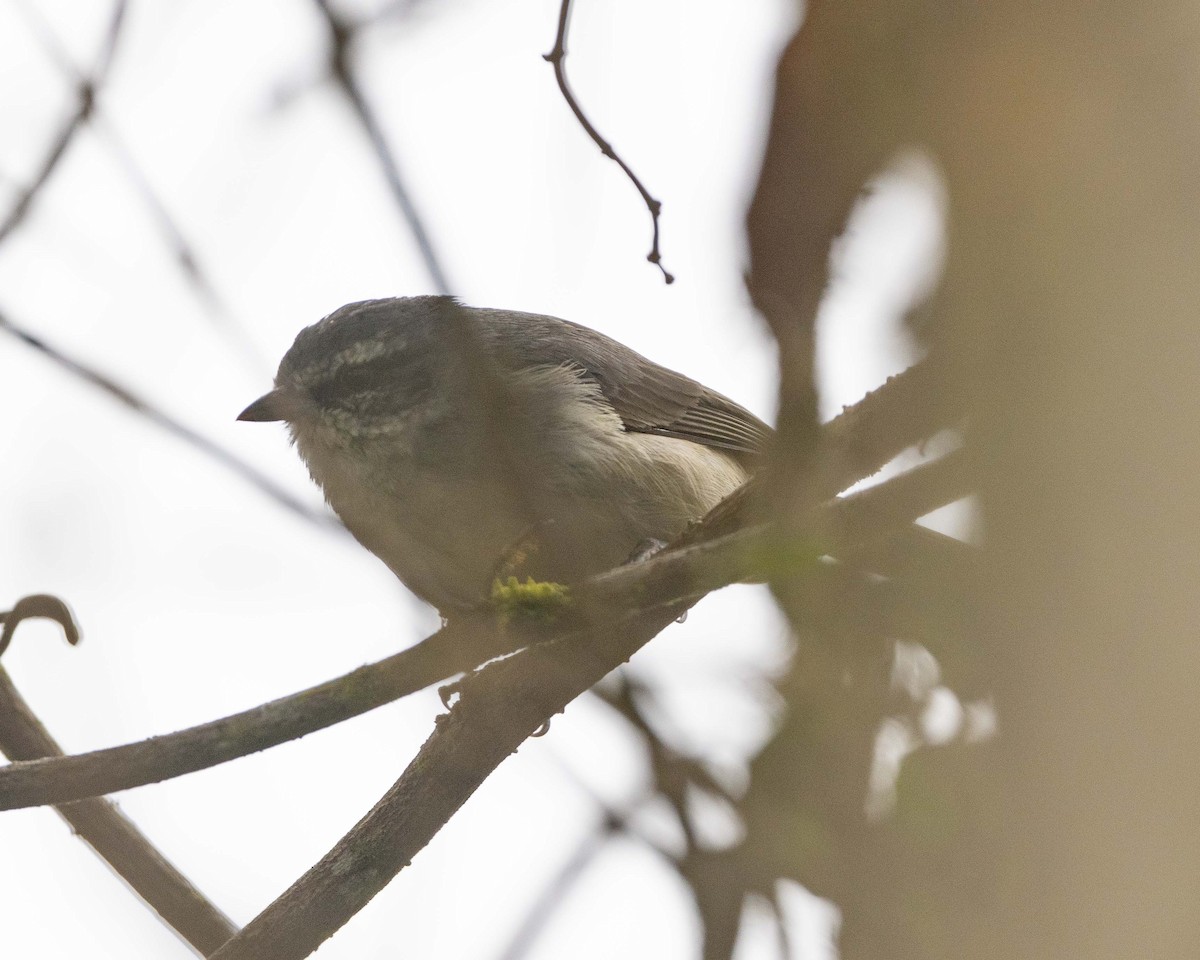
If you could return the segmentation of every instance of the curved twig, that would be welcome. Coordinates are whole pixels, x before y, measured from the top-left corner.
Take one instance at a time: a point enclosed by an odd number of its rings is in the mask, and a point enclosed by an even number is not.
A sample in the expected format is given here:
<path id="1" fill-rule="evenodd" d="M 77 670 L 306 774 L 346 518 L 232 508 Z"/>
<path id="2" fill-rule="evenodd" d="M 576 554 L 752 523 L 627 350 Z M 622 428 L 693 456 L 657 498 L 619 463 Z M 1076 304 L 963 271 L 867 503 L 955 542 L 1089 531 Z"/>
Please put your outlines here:
<path id="1" fill-rule="evenodd" d="M 56 811 L 89 846 L 182 938 L 201 954 L 205 956 L 236 933 L 237 927 L 190 883 L 110 800 L 92 799 L 56 807 Z M 30 760 L 42 757 L 62 757 L 61 749 L 17 691 L 6 671 L 0 666 L 0 752 L 13 760 Z M 61 624 L 69 642 L 77 642 L 80 633 L 68 608 L 60 599 L 46 595 L 36 595 L 24 598 L 2 617 L 8 635 L 23 618 L 48 616 Z"/>
<path id="2" fill-rule="evenodd" d="M 567 53 L 566 40 L 569 23 L 571 0 L 562 0 L 554 46 L 551 52 L 543 55 L 543 59 L 552 64 L 558 86 L 567 104 L 584 130 L 600 149 L 603 155 L 616 162 L 640 194 L 651 216 L 653 233 L 652 244 L 647 260 L 659 268 L 667 284 L 673 284 L 675 277 L 662 266 L 660 250 L 660 219 L 662 203 L 653 197 L 629 165 L 601 135 L 585 114 L 569 85 L 566 75 L 565 62 Z"/>
<path id="3" fill-rule="evenodd" d="M 35 594 L 23 597 L 8 611 L 0 612 L 0 624 L 4 625 L 0 631 L 0 657 L 7 650 L 17 626 L 26 619 L 38 618 L 54 620 L 62 628 L 66 641 L 72 646 L 78 644 L 81 638 L 79 627 L 69 607 L 58 597 L 46 594 Z"/>

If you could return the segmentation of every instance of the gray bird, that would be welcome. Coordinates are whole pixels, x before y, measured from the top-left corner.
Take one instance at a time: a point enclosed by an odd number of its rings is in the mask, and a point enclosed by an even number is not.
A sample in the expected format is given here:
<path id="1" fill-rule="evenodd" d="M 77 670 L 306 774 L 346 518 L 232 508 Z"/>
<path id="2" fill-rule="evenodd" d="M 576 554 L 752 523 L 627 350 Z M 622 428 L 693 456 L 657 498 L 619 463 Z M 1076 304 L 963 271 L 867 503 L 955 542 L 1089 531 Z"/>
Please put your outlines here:
<path id="1" fill-rule="evenodd" d="M 619 565 L 647 541 L 669 541 L 746 481 L 771 429 L 743 407 L 693 380 L 654 363 L 607 336 L 552 316 L 462 306 L 451 297 L 377 299 L 346 305 L 301 332 L 280 363 L 274 389 L 242 411 L 239 421 L 286 421 L 299 452 L 329 503 L 355 537 L 386 564 L 407 587 L 445 614 L 478 608 L 501 569 L 566 584 Z"/>

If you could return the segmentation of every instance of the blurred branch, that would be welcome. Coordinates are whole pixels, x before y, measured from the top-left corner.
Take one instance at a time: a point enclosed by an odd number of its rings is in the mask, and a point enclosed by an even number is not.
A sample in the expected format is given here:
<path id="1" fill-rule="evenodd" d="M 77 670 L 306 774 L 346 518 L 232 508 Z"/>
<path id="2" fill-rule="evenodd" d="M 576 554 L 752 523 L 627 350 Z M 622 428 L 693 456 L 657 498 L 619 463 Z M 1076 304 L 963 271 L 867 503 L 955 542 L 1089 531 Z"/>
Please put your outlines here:
<path id="1" fill-rule="evenodd" d="M 196 250 L 151 184 L 148 176 L 138 163 L 116 127 L 107 115 L 98 92 L 93 87 L 89 114 L 94 130 L 99 133 L 139 194 L 170 248 L 172 256 L 188 284 L 227 338 L 232 340 L 246 361 L 253 365 L 255 372 L 261 372 L 263 360 L 257 347 L 237 320 L 200 263 Z M 88 81 L 83 71 L 78 68 L 54 31 L 37 9 L 21 2 L 19 8 L 49 56 L 81 90 Z"/>
<path id="2" fill-rule="evenodd" d="M 335 82 L 346 98 L 370 141 L 400 213 L 412 235 L 437 293 L 451 294 L 451 286 L 421 216 L 400 172 L 399 164 L 380 123 L 353 71 L 351 62 L 352 46 L 357 36 L 357 28 L 339 16 L 325 0 L 314 0 L 324 20 L 329 33 L 331 45 L 329 56 L 330 69 Z"/>
<path id="3" fill-rule="evenodd" d="M 887 541 L 890 537 L 875 537 L 872 532 L 877 528 L 891 529 L 897 527 L 904 529 L 910 520 L 921 517 L 935 509 L 969 495 L 972 490 L 972 479 L 969 467 L 970 460 L 962 450 L 955 450 L 934 461 L 920 465 L 878 484 L 836 500 L 846 527 L 837 534 L 840 541 L 852 545 L 835 554 L 839 559 L 854 559 L 858 554 L 856 543 L 869 545 L 876 539 Z"/>
<path id="4" fill-rule="evenodd" d="M 611 807 L 581 784 L 577 784 L 587 791 L 590 800 L 600 806 L 603 818 L 579 843 L 573 853 L 547 883 L 504 950 L 498 960 L 518 960 L 528 954 L 545 925 L 564 901 L 578 881 L 614 837 L 623 835 L 634 839 L 670 862 L 675 862 L 675 857 L 631 826 L 630 820 L 643 800 L 624 805 L 623 811 Z"/>
<path id="5" fill-rule="evenodd" d="M 97 91 L 109 72 L 124 19 L 126 0 L 116 0 L 102 47 L 90 76 L 79 76 L 77 82 L 77 103 L 49 147 L 35 175 L 25 188 L 19 191 L 15 202 L 0 226 L 0 242 L 1 244 L 24 219 L 36 198 L 54 173 L 78 131 L 92 115 Z"/>
<path id="6" fill-rule="evenodd" d="M 872 475 L 906 449 L 922 442 L 943 430 L 961 426 L 962 415 L 948 409 L 942 399 L 941 382 L 945 374 L 942 358 L 932 356 L 887 379 L 885 383 L 842 412 L 821 428 L 820 479 L 820 494 L 835 494 Z"/>
<path id="7" fill-rule="evenodd" d="M 648 687 L 628 676 L 628 670 L 619 670 L 614 673 L 617 682 L 612 687 L 600 686 L 593 691 L 599 698 L 622 717 L 641 737 L 647 748 L 652 776 L 657 791 L 672 807 L 678 819 L 688 850 L 696 843 L 687 801 L 687 789 L 689 785 L 695 785 L 716 796 L 729 799 L 727 789 L 713 777 L 699 757 L 681 753 L 662 739 L 647 718 L 641 701 L 653 695 Z"/>
<path id="8" fill-rule="evenodd" d="M 410 649 L 335 679 L 232 716 L 145 741 L 70 757 L 0 768 L 0 810 L 75 799 L 130 788 L 186 774 L 282 743 L 381 706 L 527 643 L 528 638 L 512 633 L 497 638 L 491 625 L 455 621 Z M 592 581 L 596 599 L 604 603 L 670 603 L 681 598 L 696 596 L 752 572 L 747 548 L 762 543 L 762 527 L 687 548 L 666 551 L 640 564 L 621 568 Z M 929 499 L 954 494 L 961 482 L 934 477 L 918 485 L 908 478 L 893 489 L 906 489 L 905 508 L 917 517 L 941 504 L 929 505 Z M 889 513 L 885 495 L 892 481 L 871 489 L 867 502 L 874 513 Z M 859 494 L 835 501 L 828 510 L 852 516 Z M 875 415 L 895 416 L 874 403 L 872 415 L 854 422 L 870 434 Z M 719 506 L 701 529 L 723 531 L 724 516 Z M 849 449 L 857 449 L 847 426 L 836 427 Z M 879 466 L 859 457 L 866 474 Z M 707 579 L 700 581 L 698 569 L 708 567 Z M 713 561 L 722 550 L 729 556 L 718 564 Z M 905 536 L 903 524 L 891 536 Z M 690 542 L 700 535 L 695 531 L 685 538 Z M 854 407 L 842 416 L 854 417 Z"/>
<path id="9" fill-rule="evenodd" d="M 274 501 L 304 519 L 326 529 L 341 530 L 341 525 L 327 513 L 309 507 L 278 485 L 270 478 L 235 455 L 164 412 L 106 375 L 66 355 L 37 336 L 14 323 L 9 316 L 0 311 L 0 329 L 38 352 L 71 374 L 108 395 L 158 427 L 221 465 Z"/>
<path id="10" fill-rule="evenodd" d="M 621 828 L 619 824 L 606 815 L 602 822 L 579 842 L 575 850 L 544 887 L 506 947 L 499 955 L 499 960 L 519 960 L 526 956 L 549 919 L 554 915 L 578 881 L 597 858 L 612 838 Z"/>
<path id="11" fill-rule="evenodd" d="M 235 934 L 237 928 L 221 911 L 206 899 L 109 800 L 90 799 L 56 807 L 56 811 L 72 828 L 156 914 L 203 957 Z M 0 666 L 0 751 L 13 760 L 31 760 L 42 757 L 62 757 L 60 748 L 18 692 L 6 671 Z M 41 595 L 24 599 L 3 617 L 7 634 L 22 620 L 32 616 L 53 618 L 62 625 L 70 643 L 78 639 L 78 629 L 63 601 Z"/>
<path id="12" fill-rule="evenodd" d="M 601 135 L 587 117 L 569 85 L 566 74 L 565 63 L 567 52 L 566 43 L 570 14 L 571 0 L 562 0 L 554 46 L 551 52 L 544 55 L 544 59 L 552 64 L 558 86 L 568 106 L 586 133 L 600 149 L 603 155 L 616 162 L 640 194 L 651 216 L 653 233 L 651 249 L 646 259 L 659 268 L 667 284 L 674 283 L 674 277 L 662 266 L 659 245 L 661 202 L 653 197 L 627 163 Z"/>

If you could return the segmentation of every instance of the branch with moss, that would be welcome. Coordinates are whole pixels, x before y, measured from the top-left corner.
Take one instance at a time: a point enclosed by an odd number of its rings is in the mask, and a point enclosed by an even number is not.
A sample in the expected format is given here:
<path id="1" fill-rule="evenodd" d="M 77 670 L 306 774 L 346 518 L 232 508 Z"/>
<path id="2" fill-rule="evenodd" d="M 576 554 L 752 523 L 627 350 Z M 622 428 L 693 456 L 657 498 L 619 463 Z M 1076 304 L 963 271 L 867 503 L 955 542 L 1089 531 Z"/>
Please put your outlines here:
<path id="1" fill-rule="evenodd" d="M 556 635 L 489 666 L 459 685 L 460 696 L 399 779 L 375 806 L 326 856 L 213 956 L 215 960 L 297 960 L 310 954 L 389 883 L 420 851 L 503 760 L 573 700 L 630 657 L 706 593 L 727 583 L 761 577 L 765 563 L 776 577 L 804 577 L 823 555 L 848 551 L 861 543 L 884 538 L 946 502 L 968 493 L 969 481 L 960 459 L 950 457 L 864 493 L 844 498 L 815 511 L 810 547 L 780 541 L 772 525 L 759 525 L 713 540 L 666 551 L 644 563 L 619 568 L 583 583 L 576 593 L 577 604 L 562 608 Z M 582 624 L 573 623 L 572 608 L 581 610 Z M 883 493 L 891 486 L 899 493 L 893 501 Z"/>
<path id="2" fill-rule="evenodd" d="M 71 801 L 170 779 L 248 755 L 357 716 L 474 667 L 488 659 L 517 649 L 528 640 L 514 631 L 500 636 L 487 624 L 461 622 L 450 624 L 411 648 L 337 678 L 225 718 L 139 742 L 71 756 L 17 763 L 0 769 L 0 810 Z M 946 426 L 949 419 L 928 401 L 924 386 L 931 377 L 923 364 L 899 375 L 824 427 L 832 452 L 824 487 L 835 491 L 873 473 L 900 451 Z M 626 584 L 640 596 L 648 595 L 656 578 L 670 593 L 669 579 L 695 580 L 684 568 L 722 549 L 735 553 L 757 534 L 740 534 L 744 539 L 698 547 L 694 555 L 675 551 L 599 579 L 613 586 L 631 576 L 636 583 Z M 688 538 L 725 532 L 737 524 L 721 523 L 721 507 Z M 928 539 L 917 527 L 895 531 L 891 542 L 874 542 L 873 551 L 886 551 L 898 537 Z M 692 582 L 691 593 L 724 585 L 709 566 L 705 584 Z M 748 574 L 748 569 L 730 569 L 733 580 Z M 940 547 L 942 551 L 963 549 L 951 541 Z"/>

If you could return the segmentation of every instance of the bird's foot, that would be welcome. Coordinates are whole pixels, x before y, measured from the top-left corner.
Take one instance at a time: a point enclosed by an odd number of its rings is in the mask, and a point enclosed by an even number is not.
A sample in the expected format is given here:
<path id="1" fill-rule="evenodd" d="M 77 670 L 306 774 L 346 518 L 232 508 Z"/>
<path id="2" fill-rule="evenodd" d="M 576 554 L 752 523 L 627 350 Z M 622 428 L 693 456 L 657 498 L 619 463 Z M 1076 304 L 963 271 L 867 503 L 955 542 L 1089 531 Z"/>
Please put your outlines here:
<path id="1" fill-rule="evenodd" d="M 668 542 L 653 538 L 645 538 L 639 542 L 623 565 L 631 565 L 644 562 L 650 559 L 666 548 Z"/>

